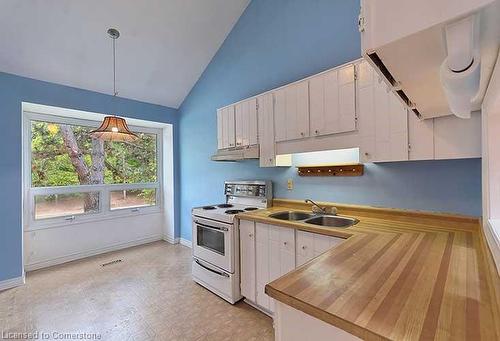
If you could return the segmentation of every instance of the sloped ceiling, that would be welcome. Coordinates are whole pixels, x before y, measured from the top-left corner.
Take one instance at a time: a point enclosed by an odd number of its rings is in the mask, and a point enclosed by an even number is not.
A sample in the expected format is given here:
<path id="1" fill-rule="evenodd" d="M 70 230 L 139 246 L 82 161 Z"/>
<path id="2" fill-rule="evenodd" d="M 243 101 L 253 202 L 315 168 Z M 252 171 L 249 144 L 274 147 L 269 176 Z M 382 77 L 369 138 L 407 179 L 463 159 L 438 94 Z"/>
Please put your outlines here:
<path id="1" fill-rule="evenodd" d="M 248 4 L 250 0 L 89 0 L 82 1 L 65 0 L 1 0 L 0 5 L 0 71 L 103 93 L 112 94 L 112 42 L 105 31 L 112 26 L 122 33 L 117 42 L 117 84 L 118 96 L 178 108 L 198 79 Z"/>

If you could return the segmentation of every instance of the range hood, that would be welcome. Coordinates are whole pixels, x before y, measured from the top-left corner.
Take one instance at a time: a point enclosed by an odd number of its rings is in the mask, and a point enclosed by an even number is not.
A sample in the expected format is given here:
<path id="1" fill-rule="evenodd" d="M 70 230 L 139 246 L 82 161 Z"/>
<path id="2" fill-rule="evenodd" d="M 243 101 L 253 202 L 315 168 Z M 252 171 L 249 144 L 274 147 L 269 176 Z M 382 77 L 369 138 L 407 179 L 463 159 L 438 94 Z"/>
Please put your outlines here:
<path id="1" fill-rule="evenodd" d="M 253 146 L 248 148 L 243 149 L 225 150 L 218 150 L 211 158 L 212 161 L 239 161 L 247 159 L 259 159 L 259 146 Z"/>
<path id="2" fill-rule="evenodd" d="M 450 55 L 450 46 L 447 34 L 448 26 L 469 16 L 476 16 L 478 20 L 478 36 L 474 40 L 480 62 L 476 89 L 469 103 L 472 111 L 479 110 L 490 79 L 497 56 L 500 43 L 500 0 L 471 0 L 467 1 L 445 0 L 427 0 L 411 1 L 389 0 L 362 0 L 362 7 L 359 20 L 359 28 L 362 39 L 362 53 L 366 60 L 372 65 L 391 91 L 412 111 L 421 119 L 431 118 L 449 115 L 457 109 L 452 100 L 462 97 L 460 91 L 451 94 L 443 85 L 441 66 Z M 458 89 L 468 81 L 458 84 Z"/>

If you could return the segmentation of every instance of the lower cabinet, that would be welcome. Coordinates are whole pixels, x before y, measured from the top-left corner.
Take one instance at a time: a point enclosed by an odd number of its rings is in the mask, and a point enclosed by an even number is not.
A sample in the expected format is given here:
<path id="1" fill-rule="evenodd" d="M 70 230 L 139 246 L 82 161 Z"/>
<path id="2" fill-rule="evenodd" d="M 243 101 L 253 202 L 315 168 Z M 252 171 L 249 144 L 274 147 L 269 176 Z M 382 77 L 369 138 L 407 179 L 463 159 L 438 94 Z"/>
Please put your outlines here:
<path id="1" fill-rule="evenodd" d="M 298 230 L 296 233 L 296 265 L 299 266 L 318 256 L 329 249 L 342 242 L 344 239 L 335 237 L 317 234 Z"/>
<path id="2" fill-rule="evenodd" d="M 240 220 L 239 226 L 240 230 L 239 237 L 240 235 L 240 263 L 241 261 L 240 285 L 241 295 L 252 301 L 256 301 L 255 282 L 255 226 L 254 222 L 244 220 Z"/>
<path id="3" fill-rule="evenodd" d="M 240 220 L 241 284 L 241 294 L 250 302 L 270 313 L 274 313 L 275 309 L 274 300 L 265 294 L 265 285 L 282 276 L 343 241 L 344 239 L 296 230 L 292 228 L 287 228 L 266 224 Z"/>

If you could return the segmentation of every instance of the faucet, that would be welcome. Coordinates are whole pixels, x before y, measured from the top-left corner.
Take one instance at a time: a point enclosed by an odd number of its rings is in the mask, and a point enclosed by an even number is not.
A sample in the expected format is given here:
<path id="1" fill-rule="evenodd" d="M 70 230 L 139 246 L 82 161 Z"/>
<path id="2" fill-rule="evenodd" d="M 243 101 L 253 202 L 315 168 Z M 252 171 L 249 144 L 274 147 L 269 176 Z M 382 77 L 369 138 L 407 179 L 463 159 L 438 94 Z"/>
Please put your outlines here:
<path id="1" fill-rule="evenodd" d="M 317 207 L 323 214 L 327 214 L 327 209 L 324 207 L 319 206 L 319 205 L 312 200 L 310 199 L 306 199 L 305 202 L 307 203 L 311 203 L 313 206 L 312 210 L 314 213 L 314 207 Z"/>

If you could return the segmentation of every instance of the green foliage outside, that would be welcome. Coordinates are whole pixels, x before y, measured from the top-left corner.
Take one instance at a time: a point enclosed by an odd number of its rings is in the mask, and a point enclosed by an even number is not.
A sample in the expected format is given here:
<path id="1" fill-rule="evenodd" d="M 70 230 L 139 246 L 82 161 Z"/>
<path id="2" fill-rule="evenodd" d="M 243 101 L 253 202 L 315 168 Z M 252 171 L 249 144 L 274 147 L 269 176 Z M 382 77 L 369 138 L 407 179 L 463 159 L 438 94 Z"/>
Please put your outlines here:
<path id="1" fill-rule="evenodd" d="M 77 171 L 73 165 L 71 157 L 65 145 L 61 129 L 62 125 L 46 122 L 33 121 L 31 125 L 32 135 L 32 160 L 31 165 L 32 187 L 41 187 L 83 185 L 86 183 L 80 183 Z M 157 182 L 156 135 L 152 134 L 139 133 L 139 140 L 132 142 L 104 142 L 104 184 L 139 183 Z M 85 164 L 89 170 L 93 167 L 91 156 L 92 148 L 92 139 L 89 133 L 94 128 L 82 126 L 69 126 L 73 134 Z M 149 201 L 154 201 L 154 190 L 144 190 L 140 195 Z"/>

